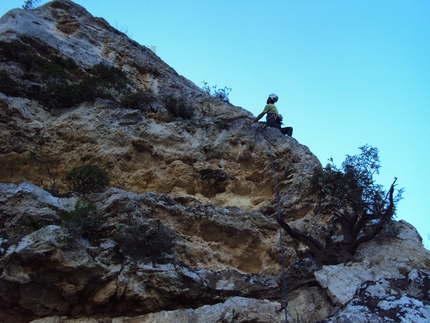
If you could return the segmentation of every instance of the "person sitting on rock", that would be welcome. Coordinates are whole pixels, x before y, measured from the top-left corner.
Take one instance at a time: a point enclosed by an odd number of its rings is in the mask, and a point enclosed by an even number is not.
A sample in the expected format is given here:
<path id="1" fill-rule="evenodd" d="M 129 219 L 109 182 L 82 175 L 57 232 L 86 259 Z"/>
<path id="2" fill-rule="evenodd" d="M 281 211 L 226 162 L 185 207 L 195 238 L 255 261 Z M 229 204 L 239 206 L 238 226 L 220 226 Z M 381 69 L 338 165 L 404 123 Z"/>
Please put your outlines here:
<path id="1" fill-rule="evenodd" d="M 252 121 L 252 125 L 253 124 L 260 120 L 265 114 L 267 114 L 266 119 L 266 123 L 264 129 L 269 126 L 279 129 L 284 135 L 292 136 L 293 128 L 291 127 L 287 127 L 281 128 L 282 117 L 279 113 L 274 103 L 278 102 L 278 96 L 275 94 L 270 94 L 267 100 L 267 103 L 262 113 L 261 113 Z"/>

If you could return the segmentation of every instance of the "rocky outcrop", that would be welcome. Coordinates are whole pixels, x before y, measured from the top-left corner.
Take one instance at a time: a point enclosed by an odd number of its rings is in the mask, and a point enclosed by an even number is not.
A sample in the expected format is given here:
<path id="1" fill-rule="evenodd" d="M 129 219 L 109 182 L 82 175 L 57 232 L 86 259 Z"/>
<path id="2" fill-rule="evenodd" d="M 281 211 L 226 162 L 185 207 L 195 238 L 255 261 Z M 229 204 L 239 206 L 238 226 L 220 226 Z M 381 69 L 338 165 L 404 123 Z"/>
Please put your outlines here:
<path id="1" fill-rule="evenodd" d="M 1 319 L 7 321 L 11 319 L 22 322 L 46 316 L 57 322 L 65 322 L 73 316 L 90 316 L 95 323 L 102 316 L 116 317 L 127 322 L 127 317 L 134 317 L 137 322 L 156 322 L 162 318 L 183 321 L 194 318 L 198 321 L 222 322 L 231 317 L 244 322 L 252 318 L 259 322 L 283 322 L 284 317 L 280 302 L 282 295 L 277 227 L 275 220 L 256 212 L 245 211 L 235 208 L 199 204 L 163 194 L 149 193 L 138 194 L 112 188 L 103 193 L 93 195 L 90 199 L 98 205 L 102 219 L 98 227 L 93 230 L 94 237 L 77 238 L 67 230 L 62 214 L 73 209 L 78 197 L 58 198 L 32 184 L 0 184 L 1 221 L 9 231 L 17 231 L 15 235 L 3 235 L 1 242 L 1 258 L 0 295 Z M 391 227 L 376 239 L 361 246 L 355 262 L 320 268 L 310 259 L 295 260 L 286 271 L 288 294 L 288 312 L 291 320 L 314 322 L 326 317 L 340 306 L 347 308 L 362 284 L 383 279 L 402 279 L 416 268 L 428 268 L 430 259 L 429 252 L 421 247 L 419 237 L 413 227 L 403 222 L 393 222 Z M 169 228 L 175 237 L 175 248 L 159 257 L 134 258 L 121 253 L 121 244 L 126 241 L 116 239 L 115 234 L 120 225 L 155 222 Z M 257 307 L 258 311 L 246 311 L 247 306 Z M 39 230 L 35 224 L 42 226 Z"/>
<path id="2" fill-rule="evenodd" d="M 336 266 L 325 266 L 320 270 L 315 272 L 315 276 L 322 287 L 326 288 L 332 300 L 339 305 L 343 305 L 350 300 L 361 285 L 368 281 L 376 281 L 383 277 L 389 279 L 400 279 L 405 277 L 408 272 L 416 268 L 420 268 L 425 269 L 430 267 L 429 251 L 421 247 L 420 238 L 415 228 L 404 221 L 392 223 L 385 230 L 384 234 L 376 238 L 370 243 L 365 243 L 360 247 L 355 256 L 356 261 Z"/>
<path id="3" fill-rule="evenodd" d="M 234 297 L 226 301 L 213 305 L 206 305 L 196 309 L 185 309 L 170 311 L 162 311 L 158 313 L 154 313 L 137 316 L 132 318 L 126 317 L 119 317 L 114 320 L 107 319 L 99 320 L 95 318 L 88 318 L 80 319 L 78 323 L 100 323 L 104 322 L 113 323 L 130 323 L 173 322 L 178 323 L 201 322 L 285 322 L 284 314 L 279 312 L 279 309 L 271 302 L 239 297 Z M 65 317 L 56 316 L 51 318 L 34 320 L 30 323 L 74 323 L 78 321 Z"/>
<path id="4" fill-rule="evenodd" d="M 33 10 L 14 9 L 0 18 L 0 322 L 284 322 L 282 264 L 277 210 L 291 226 L 322 240 L 327 229 L 328 215 L 313 213 L 317 202 L 308 189 L 313 169 L 322 165 L 307 147 L 273 129 L 262 129 L 261 125 L 251 125 L 252 115 L 247 111 L 211 96 L 177 73 L 151 51 L 133 41 L 100 18 L 95 18 L 82 7 L 68 0 L 56 0 Z M 430 268 L 430 253 L 423 248 L 417 231 L 407 223 L 394 221 L 376 238 L 361 245 L 351 262 L 344 264 L 320 267 L 310 258 L 309 248 L 283 235 L 285 270 L 289 322 L 346 322 L 348 313 L 366 307 L 361 319 L 390 317 L 395 322 L 402 319 L 397 300 L 410 297 L 411 310 L 408 316 L 429 321 L 426 289 L 416 283 L 415 277 L 424 277 Z M 111 189 L 83 197 L 71 192 L 63 177 L 71 168 L 92 163 L 107 171 L 111 180 Z M 279 204 L 275 198 L 274 176 L 279 194 Z M 378 295 L 373 293 L 377 284 L 384 286 Z"/>
<path id="5" fill-rule="evenodd" d="M 406 278 L 392 279 L 382 279 L 365 283 L 357 292 L 356 296 L 346 304 L 344 308 L 333 316 L 320 322 L 328 323 L 335 322 L 369 323 L 374 322 L 427 322 L 430 314 L 430 272 L 413 270 L 408 274 Z"/>
<path id="6" fill-rule="evenodd" d="M 59 214 L 70 209 L 77 198 L 54 198 L 48 193 L 29 183 L 18 185 L 1 183 L 2 223 L 11 230 L 27 230 L 19 234 L 2 238 L 0 263 L 2 267 L 0 305 L 3 310 L 0 318 L 6 321 L 12 317 L 25 321 L 31 318 L 54 315 L 84 315 L 109 313 L 110 317 L 127 315 L 131 316 L 181 308 L 199 308 L 205 305 L 222 303 L 232 299 L 222 306 L 232 307 L 231 303 L 243 307 L 250 302 L 261 308 L 273 309 L 280 304 L 276 301 L 281 293 L 278 271 L 279 260 L 269 244 L 277 229 L 273 221 L 257 213 L 213 206 L 186 206 L 165 195 L 150 193 L 138 194 L 112 189 L 92 197 L 100 207 L 102 222 L 94 234 L 103 236 L 88 240 L 74 237 L 62 227 L 54 224 L 60 222 Z M 172 254 L 141 259 L 137 262 L 134 258 L 120 256 L 118 243 L 112 233 L 121 224 L 127 221 L 137 225 L 137 221 L 150 221 L 155 218 L 159 219 L 174 232 L 177 242 Z M 262 265 L 269 266 L 275 274 L 262 274 L 256 272 L 264 272 Z M 43 222 L 44 226 L 36 231 L 30 224 Z M 199 315 L 191 311 L 183 311 L 185 315 Z M 236 264 L 241 264 L 243 268 L 231 269 Z M 274 231 L 264 236 L 262 231 Z M 243 258 L 234 257 L 241 254 Z"/>
<path id="7" fill-rule="evenodd" d="M 49 187 L 55 182 L 57 189 L 64 192 L 66 188 L 61 179 L 65 172 L 84 163 L 93 163 L 107 170 L 112 179 L 112 186 L 136 192 L 148 191 L 186 197 L 191 196 L 204 203 L 235 206 L 248 210 L 255 210 L 273 200 L 273 180 L 270 163 L 268 142 L 272 145 L 281 185 L 291 196 L 287 203 L 302 214 L 307 212 L 296 205 L 311 170 L 320 163 L 311 152 L 292 138 L 285 138 L 276 130 L 261 131 L 260 127 L 251 127 L 252 116 L 248 111 L 212 97 L 170 68 L 152 52 L 111 27 L 102 19 L 93 17 L 83 8 L 70 1 L 54 1 L 34 10 L 13 10 L 0 19 L 0 40 L 4 45 L 4 60 L 0 67 L 7 75 L 10 84 L 15 84 L 18 88 L 16 95 L 0 96 L 2 128 L 1 133 L 1 158 L 7 166 L 0 175 L 0 181 L 18 183 L 25 180 Z M 37 101 L 32 99 L 33 89 L 40 92 L 52 85 L 44 74 L 50 73 L 53 84 L 61 77 L 68 83 L 75 82 L 90 67 L 99 63 L 117 67 L 127 73 L 129 91 L 144 91 L 148 93 L 134 109 L 127 108 L 124 101 L 96 99 L 92 102 L 84 101 L 66 109 L 46 101 L 42 95 Z M 44 70 L 23 66 L 27 60 L 42 58 L 46 58 L 45 64 L 53 64 L 52 56 L 62 64 Z M 51 71 L 61 67 L 71 59 L 78 69 L 71 69 L 67 76 L 60 76 Z M 20 59 L 7 56 L 8 51 L 23 51 L 25 48 L 30 52 Z M 172 105 L 186 110 L 186 120 L 174 114 Z M 111 96 L 126 96 L 114 91 Z M 46 94 L 54 97 L 60 90 Z M 27 93 L 26 98 L 19 98 L 20 94 Z"/>

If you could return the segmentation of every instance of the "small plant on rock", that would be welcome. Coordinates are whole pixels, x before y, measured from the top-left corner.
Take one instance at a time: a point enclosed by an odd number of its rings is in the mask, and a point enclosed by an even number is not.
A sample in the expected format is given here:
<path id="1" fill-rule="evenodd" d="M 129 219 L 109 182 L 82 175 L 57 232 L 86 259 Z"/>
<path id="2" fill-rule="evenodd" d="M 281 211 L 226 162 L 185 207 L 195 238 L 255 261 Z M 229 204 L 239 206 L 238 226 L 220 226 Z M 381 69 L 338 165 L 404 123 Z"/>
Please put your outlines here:
<path id="1" fill-rule="evenodd" d="M 154 96 L 151 90 L 148 89 L 144 90 L 138 89 L 137 91 L 133 92 L 131 90 L 125 91 L 125 92 L 121 98 L 120 104 L 123 108 L 130 109 L 134 109 L 145 110 L 154 100 Z"/>
<path id="2" fill-rule="evenodd" d="M 41 1 L 39 0 L 26 0 L 25 2 L 24 0 L 24 5 L 22 7 L 23 9 L 27 9 L 26 10 L 35 8 L 35 6 Z"/>
<path id="3" fill-rule="evenodd" d="M 125 72 L 118 68 L 113 66 L 108 66 L 102 63 L 100 63 L 95 65 L 88 70 L 88 75 L 84 76 L 81 82 L 77 83 L 71 83 L 65 79 L 59 81 L 47 83 L 46 92 L 47 96 L 43 97 L 42 101 L 52 108 L 59 107 L 67 108 L 85 101 L 91 101 L 98 98 L 114 100 L 124 92 L 129 81 Z"/>
<path id="4" fill-rule="evenodd" d="M 163 104 L 166 109 L 172 113 L 175 117 L 179 117 L 183 119 L 191 119 L 193 114 L 193 110 L 189 107 L 186 101 L 181 97 L 177 97 L 173 95 L 167 95 L 162 98 L 162 100 Z"/>
<path id="5" fill-rule="evenodd" d="M 71 190 L 80 194 L 85 195 L 91 193 L 103 192 L 105 190 L 110 186 L 110 180 L 107 172 L 103 170 L 96 165 L 90 164 L 85 164 L 85 165 L 74 168 L 65 175 L 64 180 L 67 181 Z"/>
<path id="6" fill-rule="evenodd" d="M 81 199 L 76 202 L 73 211 L 66 211 L 62 212 L 60 216 L 64 222 L 64 226 L 70 234 L 74 237 L 82 237 L 88 239 L 101 228 L 102 224 L 102 218 L 99 214 L 97 207 L 95 204 L 85 199 Z"/>
<path id="7" fill-rule="evenodd" d="M 118 224 L 114 237 L 115 240 L 120 248 L 120 253 L 124 256 L 129 256 L 136 259 L 142 259 L 147 257 L 154 258 L 158 257 L 164 252 L 169 252 L 174 245 L 174 239 L 172 233 L 158 220 L 148 221 L 137 220 L 129 224 Z"/>
<path id="8" fill-rule="evenodd" d="M 206 93 L 215 97 L 224 102 L 229 102 L 229 97 L 227 96 L 231 93 L 232 89 L 225 86 L 222 90 L 222 88 L 217 89 L 217 85 L 210 87 L 207 82 L 203 81 L 203 89 Z"/>

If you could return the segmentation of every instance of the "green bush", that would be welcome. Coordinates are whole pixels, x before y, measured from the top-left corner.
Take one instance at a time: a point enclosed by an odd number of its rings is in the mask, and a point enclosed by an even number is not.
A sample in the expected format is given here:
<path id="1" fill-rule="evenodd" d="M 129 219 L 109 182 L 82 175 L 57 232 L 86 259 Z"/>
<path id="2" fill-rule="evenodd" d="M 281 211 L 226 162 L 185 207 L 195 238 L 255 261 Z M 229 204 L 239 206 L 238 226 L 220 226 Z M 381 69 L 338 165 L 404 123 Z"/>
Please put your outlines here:
<path id="1" fill-rule="evenodd" d="M 102 217 L 100 216 L 96 205 L 85 199 L 82 199 L 77 201 L 72 211 L 66 211 L 62 212 L 60 216 L 63 220 L 64 226 L 71 235 L 75 237 L 82 237 L 88 239 L 101 228 L 102 224 Z"/>
<path id="2" fill-rule="evenodd" d="M 227 121 L 223 119 L 219 119 L 221 120 L 216 120 L 214 123 L 221 129 L 225 130 L 229 130 L 230 128 L 230 123 Z"/>
<path id="3" fill-rule="evenodd" d="M 327 209 L 348 210 L 355 214 L 362 216 L 372 214 L 366 222 L 372 222 L 381 216 L 376 216 L 384 213 L 388 207 L 394 207 L 390 215 L 395 216 L 395 204 L 400 201 L 402 197 L 403 189 L 398 190 L 396 194 L 391 201 L 389 193 L 384 190 L 383 186 L 375 182 L 374 175 L 379 174 L 380 162 L 377 148 L 366 145 L 358 148 L 362 151 L 359 155 L 347 156 L 340 168 L 334 165 L 332 159 L 324 169 L 315 169 L 311 184 L 312 184 L 312 190 L 318 194 L 319 201 L 326 206 Z"/>
<path id="4" fill-rule="evenodd" d="M 124 224 L 120 224 L 117 226 L 114 238 L 120 248 L 120 253 L 124 256 L 130 256 L 135 259 L 142 259 L 146 257 L 155 258 L 165 252 L 169 252 L 174 245 L 174 236 L 162 224 L 160 220 L 156 219 L 155 221 L 144 223 L 143 221 L 139 220 L 129 225 Z"/>
<path id="5" fill-rule="evenodd" d="M 181 97 L 176 97 L 172 95 L 167 95 L 162 98 L 162 99 L 164 107 L 169 111 L 176 117 L 180 117 L 183 119 L 191 119 L 193 114 L 193 113 L 192 109 L 188 106 L 185 100 Z"/>
<path id="6" fill-rule="evenodd" d="M 129 82 L 128 78 L 125 72 L 118 68 L 114 66 L 108 66 L 102 63 L 100 63 L 93 66 L 89 71 L 93 80 L 94 80 L 98 87 L 103 88 L 107 88 L 112 87 L 118 90 L 124 89 Z"/>
<path id="7" fill-rule="evenodd" d="M 317 195 L 318 208 L 313 209 L 315 213 L 325 217 L 331 213 L 331 217 L 321 234 L 325 235 L 325 239 L 313 237 L 307 232 L 294 229 L 287 223 L 280 219 L 278 221 L 282 228 L 293 238 L 308 246 L 316 261 L 322 265 L 334 265 L 351 261 L 359 245 L 364 242 L 371 240 L 390 224 L 396 212 L 396 206 L 402 197 L 403 189 L 395 189 L 397 177 L 396 177 L 387 192 L 382 185 L 376 183 L 373 177 L 379 173 L 380 164 L 377 148 L 367 145 L 359 147 L 361 154 L 352 156 L 347 155 L 340 169 L 332 161 L 324 168 L 315 169 L 311 184 L 310 192 Z"/>
<path id="8" fill-rule="evenodd" d="M 150 90 L 146 90 L 144 91 L 140 89 L 139 89 L 135 92 L 128 91 L 122 96 L 120 104 L 123 108 L 145 110 L 145 109 L 150 103 L 154 101 L 154 97 L 152 91 Z"/>
<path id="9" fill-rule="evenodd" d="M 62 107 L 63 108 L 68 108 L 85 101 L 91 101 L 95 99 L 97 95 L 96 88 L 91 83 L 69 84 L 61 84 L 49 83 L 46 89 L 49 95 L 42 98 L 46 105 L 52 108 Z"/>
<path id="10" fill-rule="evenodd" d="M 74 168 L 65 175 L 64 180 L 68 182 L 69 188 L 73 191 L 84 195 L 91 193 L 102 192 L 108 188 L 110 184 L 110 180 L 107 172 L 99 168 L 98 166 L 90 164 L 85 164 L 85 165 Z"/>
<path id="11" fill-rule="evenodd" d="M 23 9 L 27 9 L 26 10 L 35 8 L 35 6 L 41 1 L 39 0 L 26 0 L 25 2 L 24 0 L 24 5 L 22 7 Z"/>
<path id="12" fill-rule="evenodd" d="M 217 89 L 217 85 L 212 86 L 212 88 L 209 86 L 207 82 L 203 81 L 203 90 L 208 94 L 214 96 L 214 97 L 219 99 L 224 102 L 229 102 L 229 100 L 228 96 L 231 92 L 232 89 L 226 86 L 222 89 Z"/>
<path id="13" fill-rule="evenodd" d="M 27 224 L 26 223 L 27 231 L 28 232 L 32 232 L 36 231 L 40 229 L 44 226 L 43 222 L 38 221 L 38 220 L 31 217 L 28 217 Z"/>
<path id="14" fill-rule="evenodd" d="M 85 101 L 91 101 L 98 98 L 117 100 L 122 97 L 125 90 L 130 82 L 126 73 L 119 68 L 101 63 L 95 65 L 86 71 L 79 68 L 72 58 L 64 58 L 52 52 L 57 52 L 45 43 L 30 38 L 22 37 L 19 41 L 5 42 L 0 42 L 0 61 L 14 62 L 22 67 L 24 79 L 29 80 L 32 85 L 18 84 L 4 71 L 0 71 L 0 91 L 11 96 L 20 96 L 36 100 L 50 108 L 68 108 Z"/>
<path id="15" fill-rule="evenodd" d="M 15 62 L 23 66 L 24 71 L 28 73 L 25 77 L 36 78 L 35 74 L 30 77 L 29 73 L 37 73 L 41 74 L 44 80 L 48 79 L 61 80 L 70 77 L 72 72 L 74 74 L 79 72 L 79 68 L 72 58 L 65 58 L 51 53 L 51 51 L 45 43 L 28 38 L 24 38 L 20 41 L 13 41 L 9 43 L 4 42 L 0 42 L 0 58 L 8 61 Z"/>
<path id="16" fill-rule="evenodd" d="M 86 101 L 92 101 L 97 98 L 101 98 L 113 100 L 121 94 L 125 89 L 129 81 L 125 73 L 118 68 L 101 63 L 95 65 L 88 70 L 88 74 L 78 83 L 70 83 L 70 81 L 64 80 L 60 82 L 51 82 L 46 86 L 45 91 L 48 95 L 46 95 L 40 100 L 52 108 L 61 107 L 66 108 L 71 107 L 79 103 Z"/>

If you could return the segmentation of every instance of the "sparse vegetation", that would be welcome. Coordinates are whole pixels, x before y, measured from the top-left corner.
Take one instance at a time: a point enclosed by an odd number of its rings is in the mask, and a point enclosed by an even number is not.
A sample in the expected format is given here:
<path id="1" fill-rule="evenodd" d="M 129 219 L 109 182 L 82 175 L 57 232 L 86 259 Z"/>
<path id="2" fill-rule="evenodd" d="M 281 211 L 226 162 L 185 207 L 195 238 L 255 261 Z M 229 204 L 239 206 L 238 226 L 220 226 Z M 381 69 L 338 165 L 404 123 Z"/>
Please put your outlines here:
<path id="1" fill-rule="evenodd" d="M 118 68 L 114 66 L 110 66 L 100 63 L 95 65 L 88 71 L 93 79 L 93 83 L 96 83 L 97 87 L 104 89 L 112 87 L 116 90 L 120 90 L 124 88 L 129 82 L 128 78 L 125 72 Z"/>
<path id="2" fill-rule="evenodd" d="M 123 108 L 132 109 L 146 110 L 146 107 L 150 106 L 150 105 L 155 99 L 152 91 L 148 89 L 144 90 L 139 89 L 136 91 L 127 90 L 122 97 L 121 100 L 120 104 Z"/>
<path id="3" fill-rule="evenodd" d="M 208 112 L 211 108 L 211 107 L 209 103 L 205 101 L 200 101 L 199 104 L 199 109 L 203 116 L 204 118 Z"/>
<path id="4" fill-rule="evenodd" d="M 217 85 L 212 86 L 209 86 L 207 82 L 204 81 L 202 82 L 203 86 L 203 90 L 208 94 L 214 96 L 214 97 L 219 99 L 224 102 L 229 102 L 229 97 L 228 97 L 231 92 L 232 89 L 226 86 L 223 88 L 217 88 Z"/>
<path id="5" fill-rule="evenodd" d="M 86 101 L 92 101 L 96 98 L 102 98 L 116 100 L 114 93 L 120 94 L 117 97 L 121 97 L 121 91 L 125 89 L 129 81 L 125 73 L 119 69 L 113 66 L 108 66 L 102 63 L 93 66 L 83 78 L 81 82 L 69 84 L 71 83 L 66 80 L 62 80 L 61 82 L 50 82 L 46 87 L 46 92 L 44 96 L 40 97 L 46 105 L 53 108 L 60 107 L 66 108 L 71 107 L 79 103 Z"/>
<path id="6" fill-rule="evenodd" d="M 141 220 L 135 220 L 128 224 L 118 224 L 114 236 L 115 241 L 118 243 L 120 253 L 124 256 L 129 256 L 135 259 L 142 259 L 148 257 L 154 258 L 158 257 L 163 253 L 169 252 L 174 245 L 174 236 L 168 229 L 164 227 L 160 220 L 156 219 L 150 221 L 144 222 Z"/>
<path id="7" fill-rule="evenodd" d="M 12 223 L 8 223 L 6 227 L 0 230 L 0 236 L 3 234 L 9 238 L 15 237 L 15 238 L 20 236 L 22 239 L 22 235 L 26 235 L 34 232 L 40 229 L 45 225 L 44 221 L 36 218 L 32 217 L 32 215 L 28 215 L 21 217 L 18 222 Z"/>
<path id="8" fill-rule="evenodd" d="M 108 188 L 110 184 L 110 180 L 107 172 L 103 170 L 96 165 L 86 164 L 81 166 L 74 168 L 65 175 L 64 180 L 68 182 L 69 188 L 73 191 L 78 193 L 84 195 L 91 193 L 102 192 Z"/>
<path id="9" fill-rule="evenodd" d="M 75 238 L 82 237 L 88 239 L 101 228 L 102 224 L 102 218 L 98 211 L 97 206 L 93 203 L 85 199 L 81 199 L 76 202 L 73 211 L 65 211 L 60 214 L 61 219 L 63 220 L 64 226 L 69 233 Z"/>
<path id="10" fill-rule="evenodd" d="M 193 110 L 189 107 L 186 101 L 181 97 L 177 97 L 173 95 L 167 95 L 162 98 L 162 100 L 163 104 L 166 109 L 172 113 L 174 117 L 180 117 L 183 119 L 191 119 L 193 114 Z"/>
<path id="11" fill-rule="evenodd" d="M 69 77 L 69 78 L 79 70 L 75 62 L 70 58 L 64 58 L 55 54 L 53 49 L 52 49 L 44 43 L 25 37 L 20 41 L 16 40 L 8 43 L 6 42 L 0 42 L 0 57 L 5 60 L 20 64 L 27 73 L 25 77 L 33 81 L 37 81 L 37 75 L 35 73 L 43 74 L 43 77 L 57 80 Z"/>
<path id="12" fill-rule="evenodd" d="M 27 0 L 23 3 L 25 4 L 21 7 L 24 9 L 32 9 L 41 1 L 39 0 Z"/>
<path id="13" fill-rule="evenodd" d="M 27 38 L 8 43 L 0 41 L 0 60 L 10 61 L 21 66 L 24 73 L 24 79 L 30 82 L 17 83 L 6 71 L 0 71 L 0 91 L 10 96 L 21 96 L 36 100 L 50 108 L 67 108 L 85 101 L 91 101 L 98 97 L 119 102 L 130 92 L 127 88 L 130 82 L 125 72 L 118 68 L 101 63 L 95 65 L 86 71 L 79 68 L 72 58 L 64 58 L 56 54 L 56 51 L 42 42 Z M 139 92 L 139 99 L 143 97 Z"/>
<path id="14" fill-rule="evenodd" d="M 43 223 L 31 217 L 28 217 L 28 220 L 26 226 L 29 232 L 33 232 L 38 230 L 42 228 L 44 226 Z"/>
<path id="15" fill-rule="evenodd" d="M 307 245 L 318 262 L 325 265 L 342 263 L 351 260 L 358 246 L 363 242 L 368 241 L 375 237 L 395 215 L 395 206 L 401 198 L 403 189 L 397 190 L 395 195 L 395 179 L 387 192 L 383 190 L 382 185 L 376 184 L 372 176 L 379 173 L 380 163 L 377 149 L 366 145 L 360 148 L 361 154 L 353 156 L 347 156 L 341 167 L 337 169 L 332 160 L 324 169 L 316 169 L 313 177 L 311 190 L 317 195 L 319 202 L 319 208 L 314 212 L 322 214 L 331 214 L 330 228 L 325 238 L 325 244 L 310 236 L 305 233 L 291 227 L 286 222 L 279 220 L 280 224 L 290 236 Z"/>
<path id="16" fill-rule="evenodd" d="M 19 81 L 13 73 L 8 70 L 0 70 L 0 92 L 10 96 L 24 97 L 32 100 L 36 100 L 41 104 L 50 109 L 56 109 L 69 108 L 86 101 L 93 101 L 97 99 L 106 99 L 115 103 L 120 107 L 145 111 L 152 110 L 151 103 L 158 101 L 150 89 L 135 88 L 126 73 L 119 68 L 101 63 L 97 64 L 86 70 L 80 68 L 72 58 L 65 58 L 55 49 L 43 42 L 27 37 L 9 42 L 0 42 L 0 61 L 6 61 L 20 68 L 24 73 Z M 160 99 L 173 116 L 189 120 L 192 116 L 193 112 L 182 97 L 170 95 Z M 157 75 L 158 71 L 155 67 L 148 65 L 138 71 Z"/>

